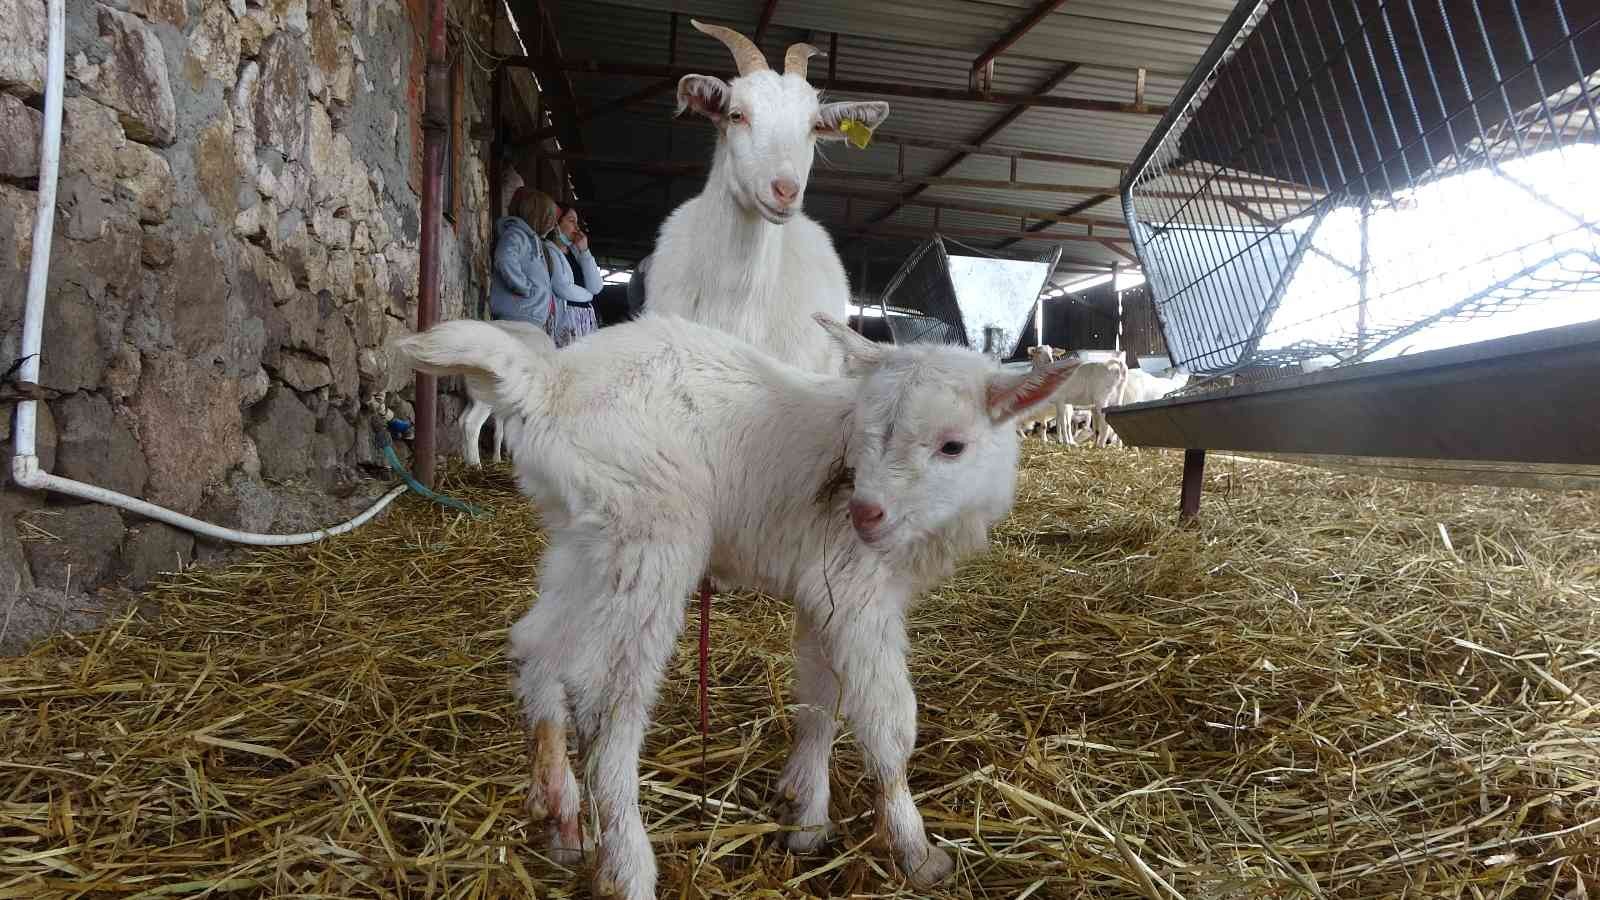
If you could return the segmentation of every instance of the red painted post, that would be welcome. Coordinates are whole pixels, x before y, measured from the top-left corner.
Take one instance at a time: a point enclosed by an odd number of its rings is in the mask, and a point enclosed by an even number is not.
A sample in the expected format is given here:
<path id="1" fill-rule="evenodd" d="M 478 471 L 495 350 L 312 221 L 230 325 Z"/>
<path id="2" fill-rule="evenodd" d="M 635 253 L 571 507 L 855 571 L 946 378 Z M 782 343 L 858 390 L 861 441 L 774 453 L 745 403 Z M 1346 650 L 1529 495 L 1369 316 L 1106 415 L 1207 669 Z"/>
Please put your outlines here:
<path id="1" fill-rule="evenodd" d="M 1185 524 L 1193 523 L 1198 514 L 1203 486 L 1203 480 L 1206 451 L 1202 449 L 1189 449 L 1185 451 L 1180 504 L 1179 522 Z"/>
<path id="2" fill-rule="evenodd" d="M 446 39 L 446 0 L 429 0 L 423 120 L 424 142 L 424 162 L 419 267 L 417 331 L 424 331 L 437 322 L 441 279 L 440 247 L 444 161 L 450 109 L 450 83 Z M 430 487 L 434 484 L 437 412 L 437 384 L 434 376 L 418 372 L 415 381 L 415 405 L 416 414 L 413 469 L 417 480 Z"/>

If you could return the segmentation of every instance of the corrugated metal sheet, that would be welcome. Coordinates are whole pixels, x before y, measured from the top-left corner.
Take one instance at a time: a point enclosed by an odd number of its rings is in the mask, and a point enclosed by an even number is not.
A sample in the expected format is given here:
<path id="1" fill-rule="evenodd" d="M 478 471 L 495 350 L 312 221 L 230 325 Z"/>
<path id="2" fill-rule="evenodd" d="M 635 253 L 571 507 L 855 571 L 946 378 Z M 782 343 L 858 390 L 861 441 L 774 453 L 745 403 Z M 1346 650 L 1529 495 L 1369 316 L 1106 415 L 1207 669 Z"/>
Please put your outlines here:
<path id="1" fill-rule="evenodd" d="M 1160 105 L 1170 101 L 1233 6 L 1235 0 L 1072 0 L 1053 13 L 996 61 L 994 90 L 1030 94 L 1069 61 L 1081 65 L 1052 95 L 1102 101 L 1133 102 L 1136 69 L 1146 68 L 1145 100 Z M 965 90 L 972 59 L 1032 8 L 1035 0 L 816 0 L 778 4 L 762 48 L 775 64 L 790 43 L 805 39 L 825 49 L 837 33 L 837 78 Z M 743 0 L 633 0 L 584 3 L 564 0 L 552 4 L 563 52 L 570 58 L 666 65 L 673 11 L 679 13 L 676 65 L 724 73 L 732 64 L 723 45 L 689 27 L 690 16 L 753 34 L 762 5 Z M 1157 122 L 1156 116 L 1032 107 L 992 138 L 991 145 L 1102 160 L 1130 164 Z M 716 133 L 709 125 L 673 120 L 674 99 L 671 90 L 583 125 L 589 153 L 650 163 L 669 161 L 709 163 Z M 699 190 L 702 176 L 672 178 L 598 166 L 590 168 L 598 194 L 585 214 L 602 242 L 606 232 L 644 247 L 670 209 Z M 1116 189 L 1118 168 L 1018 160 L 1016 180 L 1072 186 L 1074 190 L 1040 191 L 966 185 L 930 185 L 917 193 L 920 201 L 1059 212 Z M 917 239 L 858 233 L 866 222 L 894 208 L 882 198 L 913 187 L 890 179 L 848 181 L 848 189 L 873 195 L 851 199 L 817 190 L 807 192 L 806 211 L 831 229 L 854 280 L 856 260 L 867 256 L 869 272 L 894 268 L 884 257 L 916 247 Z M 971 142 L 1010 110 L 1006 105 L 887 97 L 892 112 L 880 132 L 916 140 Z M 814 184 L 835 188 L 840 173 L 928 175 L 959 158 L 952 150 L 911 146 L 878 143 L 863 151 L 837 144 L 822 145 L 813 172 Z M 1053 243 L 1036 237 L 1014 242 L 981 232 L 1017 232 L 1016 215 L 944 208 L 937 214 L 940 229 L 971 245 L 1037 255 L 1048 252 Z M 583 105 L 590 109 L 636 93 L 654 79 L 573 73 L 571 77 Z M 1127 258 L 1096 241 L 1063 241 L 1063 268 L 1108 267 Z M 992 155 L 961 159 L 946 176 L 1004 183 L 1012 177 L 1010 160 Z M 881 223 L 883 228 L 930 230 L 936 213 L 926 206 L 902 205 Z M 1120 221 L 1120 205 L 1113 196 L 1088 209 L 1086 214 Z M 822 56 L 811 61 L 811 81 L 822 88 L 830 62 Z M 1082 225 L 1051 225 L 1051 232 L 1085 236 Z M 1094 237 L 1126 237 L 1126 231 L 1100 224 Z"/>

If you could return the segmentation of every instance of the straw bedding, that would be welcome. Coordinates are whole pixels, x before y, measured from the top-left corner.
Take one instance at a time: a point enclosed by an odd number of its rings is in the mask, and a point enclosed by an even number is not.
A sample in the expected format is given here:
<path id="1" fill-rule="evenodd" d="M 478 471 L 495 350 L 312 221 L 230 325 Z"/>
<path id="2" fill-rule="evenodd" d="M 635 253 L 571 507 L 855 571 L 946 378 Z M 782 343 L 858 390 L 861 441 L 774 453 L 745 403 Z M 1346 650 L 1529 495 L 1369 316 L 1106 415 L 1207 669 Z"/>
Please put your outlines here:
<path id="1" fill-rule="evenodd" d="M 1600 897 L 1600 495 L 1429 486 L 1248 461 L 1213 461 L 1201 528 L 1174 529 L 1179 457 L 1165 453 L 1031 447 L 1026 450 L 1017 511 L 997 532 L 995 550 L 934 591 L 912 620 L 921 735 L 910 778 L 933 834 L 960 857 L 957 875 L 935 898 Z M 539 856 L 524 818 L 524 746 L 502 653 L 507 626 L 530 602 L 541 534 L 505 471 L 448 474 L 447 489 L 491 511 L 478 521 L 409 499 L 376 525 L 313 548 L 263 553 L 227 570 L 173 575 L 140 606 L 92 633 L 53 639 L 23 658 L 0 660 L 0 898 L 244 896 L 367 897 L 585 897 L 584 878 Z M 777 848 L 768 802 L 787 744 L 787 606 L 767 598 L 724 594 L 714 604 L 710 756 L 701 769 L 691 651 L 677 655 L 646 751 L 642 800 L 662 866 L 661 898 L 912 897 L 872 839 L 869 786 L 847 735 L 835 759 L 835 808 L 843 837 L 818 857 L 792 857 Z"/>

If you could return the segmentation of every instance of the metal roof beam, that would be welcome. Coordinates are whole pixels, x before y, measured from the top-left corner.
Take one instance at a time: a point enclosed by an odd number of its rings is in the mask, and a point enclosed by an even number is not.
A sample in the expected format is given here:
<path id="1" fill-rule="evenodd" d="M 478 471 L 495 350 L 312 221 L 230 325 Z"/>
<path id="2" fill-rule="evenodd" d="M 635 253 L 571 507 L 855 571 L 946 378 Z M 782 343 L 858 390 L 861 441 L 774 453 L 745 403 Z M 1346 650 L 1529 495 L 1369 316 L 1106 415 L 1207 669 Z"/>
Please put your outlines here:
<path id="1" fill-rule="evenodd" d="M 1022 240 L 1037 240 L 1051 242 L 1074 242 L 1099 244 L 1114 250 L 1113 244 L 1132 244 L 1129 238 L 1112 239 L 1086 235 L 1050 233 L 1030 225 L 1027 229 L 974 228 L 970 227 L 950 228 L 945 227 L 929 228 L 894 226 L 876 226 L 869 230 L 862 228 L 846 230 L 848 234 L 864 237 L 928 237 L 939 235 L 960 238 L 1006 238 L 1005 247 Z M 1043 223 L 1046 229 L 1054 223 Z"/>
<path id="2" fill-rule="evenodd" d="M 1034 94 L 999 92 L 990 93 L 887 81 L 865 81 L 849 79 L 834 79 L 832 90 L 849 93 L 1010 106 L 1034 106 L 1058 109 L 1157 116 L 1165 115 L 1166 105 L 1138 105 L 1124 102 Z M 511 56 L 502 63 L 514 67 L 553 67 L 565 72 L 677 79 L 697 71 L 679 66 L 530 56 Z M 697 72 L 730 80 L 736 76 L 726 72 Z"/>
<path id="3" fill-rule="evenodd" d="M 1096 229 L 1113 228 L 1125 231 L 1126 225 L 1122 220 L 1106 217 L 1064 216 L 1045 208 L 993 205 L 967 201 L 919 198 L 905 201 L 908 206 L 957 212 L 965 212 L 1011 218 L 1048 221 L 1055 224 L 1073 224 L 1087 227 L 1092 234 Z M 901 196 L 892 192 L 875 191 L 821 184 L 808 186 L 807 193 L 823 196 L 831 196 L 876 202 L 896 202 Z M 628 197 L 606 201 L 592 201 L 582 204 L 587 208 L 611 209 L 639 214 L 651 213 L 653 208 L 624 202 Z M 640 188 L 629 193 L 636 196 L 644 190 Z M 667 179 L 675 176 L 659 176 Z"/>
<path id="4" fill-rule="evenodd" d="M 967 178 L 943 176 L 921 176 L 853 170 L 830 170 L 813 173 L 812 180 L 819 183 L 869 181 L 916 185 L 922 184 L 1045 193 L 1096 194 L 1115 190 L 1115 186 Z M 650 174 L 703 175 L 710 169 L 708 163 L 688 161 L 650 161 L 569 151 L 546 153 L 546 159 L 587 163 L 595 167 L 636 171 Z"/>

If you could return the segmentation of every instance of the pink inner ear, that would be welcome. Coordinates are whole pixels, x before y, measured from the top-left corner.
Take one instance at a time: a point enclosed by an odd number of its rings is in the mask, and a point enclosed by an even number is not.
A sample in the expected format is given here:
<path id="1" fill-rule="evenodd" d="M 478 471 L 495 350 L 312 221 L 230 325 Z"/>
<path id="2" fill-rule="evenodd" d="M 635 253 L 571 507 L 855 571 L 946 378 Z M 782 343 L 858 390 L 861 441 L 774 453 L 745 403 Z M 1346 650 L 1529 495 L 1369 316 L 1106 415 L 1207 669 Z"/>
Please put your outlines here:
<path id="1" fill-rule="evenodd" d="M 690 110 L 701 114 L 714 121 L 718 121 L 722 118 L 725 95 L 725 91 L 719 88 L 716 84 L 701 80 L 690 82 L 690 86 L 679 95 L 684 107 L 680 112 Z"/>
<path id="2" fill-rule="evenodd" d="M 1017 380 L 1007 379 L 998 383 L 991 383 L 988 389 L 987 398 L 991 415 L 1000 418 L 1010 417 L 1047 400 L 1068 374 L 1077 367 L 1075 360 L 1072 366 L 1055 366 L 1041 371 L 1031 372 Z"/>

